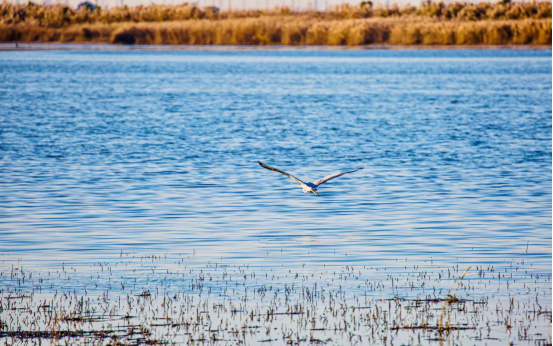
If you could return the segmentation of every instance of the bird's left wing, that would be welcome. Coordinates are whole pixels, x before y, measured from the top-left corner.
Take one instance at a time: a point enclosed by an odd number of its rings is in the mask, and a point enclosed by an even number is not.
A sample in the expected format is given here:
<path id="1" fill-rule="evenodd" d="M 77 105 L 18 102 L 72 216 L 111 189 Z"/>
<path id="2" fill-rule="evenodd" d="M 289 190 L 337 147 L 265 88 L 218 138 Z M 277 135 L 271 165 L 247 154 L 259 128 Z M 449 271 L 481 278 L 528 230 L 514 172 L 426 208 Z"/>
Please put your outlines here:
<path id="1" fill-rule="evenodd" d="M 355 172 L 359 170 L 363 169 L 363 167 L 360 168 L 355 170 L 337 173 L 333 174 L 318 180 L 312 183 L 316 186 L 318 186 L 330 180 L 343 175 L 346 174 Z"/>
<path id="2" fill-rule="evenodd" d="M 265 164 L 258 161 L 259 164 L 263 167 L 270 170 L 278 172 L 293 179 L 303 185 L 305 185 L 305 183 L 300 180 L 292 175 L 280 170 Z"/>

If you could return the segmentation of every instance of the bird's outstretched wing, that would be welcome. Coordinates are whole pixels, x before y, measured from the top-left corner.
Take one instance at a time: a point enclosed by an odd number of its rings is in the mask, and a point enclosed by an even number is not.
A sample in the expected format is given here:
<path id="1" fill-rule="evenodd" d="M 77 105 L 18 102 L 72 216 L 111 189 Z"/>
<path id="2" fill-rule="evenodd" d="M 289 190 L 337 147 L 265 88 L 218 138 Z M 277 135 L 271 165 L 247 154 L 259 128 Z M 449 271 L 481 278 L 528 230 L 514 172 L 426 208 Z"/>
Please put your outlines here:
<path id="1" fill-rule="evenodd" d="M 333 174 L 313 182 L 313 185 L 318 186 L 330 180 L 343 175 L 346 174 L 355 172 L 359 170 L 363 169 L 363 167 L 360 168 L 355 170 L 337 173 Z"/>
<path id="2" fill-rule="evenodd" d="M 278 172 L 284 175 L 293 179 L 303 185 L 305 185 L 305 183 L 300 180 L 292 175 L 280 170 L 273 167 L 267 165 L 258 161 L 259 164 L 263 167 L 270 170 Z"/>

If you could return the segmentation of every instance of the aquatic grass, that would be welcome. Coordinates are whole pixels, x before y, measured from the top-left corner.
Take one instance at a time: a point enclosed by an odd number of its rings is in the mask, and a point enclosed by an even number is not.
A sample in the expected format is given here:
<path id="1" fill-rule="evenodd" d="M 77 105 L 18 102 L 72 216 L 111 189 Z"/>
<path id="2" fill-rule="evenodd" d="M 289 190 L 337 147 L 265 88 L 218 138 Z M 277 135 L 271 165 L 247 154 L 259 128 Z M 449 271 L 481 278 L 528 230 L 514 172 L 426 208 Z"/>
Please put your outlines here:
<path id="1" fill-rule="evenodd" d="M 114 262 L 98 262 L 87 268 L 76 269 L 63 266 L 44 273 L 16 268 L 0 272 L 5 281 L 0 293 L 0 322 L 0 337 L 12 343 L 48 342 L 74 344 L 192 344 L 200 342 L 214 344 L 245 344 L 271 342 L 291 344 L 380 344 L 397 343 L 422 344 L 422 340 L 455 341 L 491 339 L 505 344 L 515 340 L 520 344 L 551 344 L 551 335 L 546 335 L 551 318 L 550 302 L 551 276 L 535 276 L 524 269 L 532 266 L 521 262 L 514 266 L 477 268 L 479 276 L 471 283 L 462 285 L 469 268 L 456 280 L 457 288 L 453 295 L 442 296 L 430 286 L 442 286 L 459 273 L 459 266 L 447 267 L 406 268 L 406 273 L 378 275 L 387 268 L 354 267 L 349 265 L 299 275 L 290 271 L 288 276 L 262 274 L 274 273 L 271 269 L 241 265 L 209 264 L 194 268 L 186 266 L 187 258 L 167 256 L 126 256 Z M 88 290 L 64 289 L 51 280 L 57 276 L 63 283 L 76 280 L 75 275 L 88 278 L 83 284 L 104 283 L 105 287 Z M 454 303 L 456 307 L 448 315 L 444 326 L 444 314 L 436 316 L 437 305 L 449 306 Z M 408 288 L 415 298 L 399 297 L 393 288 Z M 508 282 L 509 297 L 494 296 L 494 292 Z M 142 274 L 129 268 L 143 268 L 153 280 L 137 282 Z M 486 286 L 488 291 L 476 296 L 471 285 Z M 535 295 L 524 293 L 530 283 L 539 293 Z M 119 289 L 115 282 L 128 282 Z M 306 277 L 319 277 L 308 283 Z M 506 334 L 504 327 L 515 332 Z M 463 295 L 457 298 L 458 289 Z M 506 323 L 489 323 L 495 320 Z"/>
<path id="2" fill-rule="evenodd" d="M 444 329 L 448 329 L 451 327 L 450 322 L 450 314 L 448 310 L 447 317 L 447 322 L 444 328 L 443 324 L 443 320 L 446 313 L 446 306 L 456 303 L 461 302 L 456 296 L 457 292 L 461 285 L 464 278 L 468 272 L 473 266 L 469 266 L 464 272 L 461 276 L 457 282 L 457 286 L 452 296 L 451 293 L 450 295 L 451 290 L 448 291 L 447 298 L 444 304 L 443 303 L 442 313 L 439 319 L 438 330 L 442 333 Z"/>

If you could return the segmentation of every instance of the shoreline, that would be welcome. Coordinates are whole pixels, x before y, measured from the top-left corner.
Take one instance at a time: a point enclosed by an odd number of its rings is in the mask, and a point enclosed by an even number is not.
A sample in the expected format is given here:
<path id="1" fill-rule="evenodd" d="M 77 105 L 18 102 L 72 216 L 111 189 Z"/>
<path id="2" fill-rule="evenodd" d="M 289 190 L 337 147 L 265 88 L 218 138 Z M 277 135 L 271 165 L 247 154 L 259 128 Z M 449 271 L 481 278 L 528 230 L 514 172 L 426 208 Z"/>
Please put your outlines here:
<path id="1" fill-rule="evenodd" d="M 207 45 L 132 45 L 88 43 L 16 43 L 0 43 L 0 52 L 13 51 L 39 51 L 62 50 L 136 50 L 158 51 L 191 50 L 220 51 L 233 50 L 285 51 L 314 50 L 329 51 L 374 50 L 552 50 L 552 45 L 440 45 L 370 45 L 348 46 L 314 45 Z"/>

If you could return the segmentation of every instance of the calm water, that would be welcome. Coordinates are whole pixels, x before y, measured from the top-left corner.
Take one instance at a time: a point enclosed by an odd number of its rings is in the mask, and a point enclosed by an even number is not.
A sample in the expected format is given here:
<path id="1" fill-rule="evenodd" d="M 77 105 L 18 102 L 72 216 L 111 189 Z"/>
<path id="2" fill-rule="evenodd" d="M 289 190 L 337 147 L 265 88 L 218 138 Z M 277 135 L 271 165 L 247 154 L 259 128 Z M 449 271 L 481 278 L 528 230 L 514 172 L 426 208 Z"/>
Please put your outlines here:
<path id="1" fill-rule="evenodd" d="M 105 50 L 0 52 L 0 260 L 5 270 L 18 262 L 37 272 L 66 265 L 81 269 L 74 274 L 85 279 L 92 263 L 115 261 L 122 256 L 159 255 L 185 259 L 190 269 L 212 262 L 269 269 L 282 273 L 299 270 L 308 274 L 321 268 L 350 265 L 386 269 L 388 273 L 405 273 L 415 266 L 430 267 L 507 266 L 525 259 L 529 272 L 551 275 L 551 165 L 552 63 L 550 50 L 413 50 L 324 51 L 310 50 L 253 51 L 107 51 Z M 257 159 L 311 182 L 333 172 L 365 166 L 364 170 L 337 179 L 320 187 L 321 198 L 303 193 L 292 180 L 259 167 Z M 73 287 L 82 290 L 82 281 Z"/>

